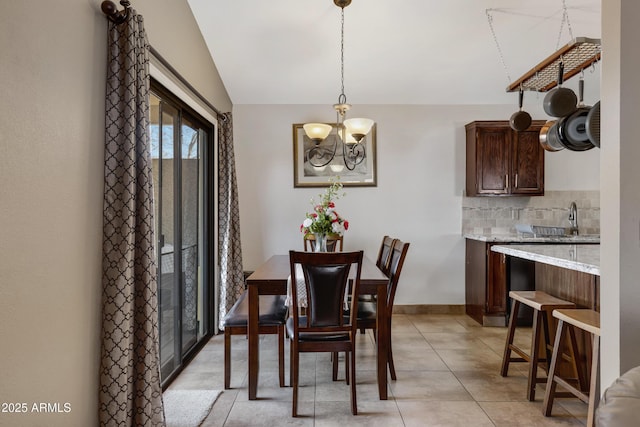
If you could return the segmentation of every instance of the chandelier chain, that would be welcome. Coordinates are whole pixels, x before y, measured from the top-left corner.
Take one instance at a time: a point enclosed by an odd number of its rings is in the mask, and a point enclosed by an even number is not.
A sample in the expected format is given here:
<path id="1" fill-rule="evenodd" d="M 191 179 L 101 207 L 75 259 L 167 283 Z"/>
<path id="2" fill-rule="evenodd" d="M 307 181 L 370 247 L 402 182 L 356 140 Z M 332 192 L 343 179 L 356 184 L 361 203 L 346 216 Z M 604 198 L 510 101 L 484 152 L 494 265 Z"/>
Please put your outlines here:
<path id="1" fill-rule="evenodd" d="M 509 84 L 511 83 L 511 79 L 508 68 L 505 62 L 503 53 L 499 43 L 494 29 L 493 22 L 493 17 L 490 12 L 494 9 L 486 9 L 486 13 L 488 21 L 489 26 L 492 34 L 493 39 L 495 43 L 503 68 L 505 71 Z"/>
<path id="2" fill-rule="evenodd" d="M 345 123 L 346 113 L 351 107 L 346 100 L 344 79 L 345 35 L 345 27 L 344 8 L 350 4 L 352 0 L 333 0 L 334 4 L 341 8 L 340 59 L 340 79 L 341 91 L 338 99 L 338 103 L 333 105 L 336 112 L 335 134 L 330 126 L 323 124 L 308 124 L 312 126 L 318 125 L 325 132 L 323 136 L 317 131 L 311 135 L 306 123 L 303 127 L 306 134 L 315 144 L 305 153 L 305 157 L 311 166 L 318 168 L 324 167 L 332 163 L 337 154 L 338 144 L 342 147 L 342 159 L 345 166 L 348 170 L 353 170 L 359 165 L 363 163 L 366 158 L 365 136 L 369 133 L 374 123 L 371 119 L 354 119 L 358 123 L 352 124 L 354 133 L 348 133 Z"/>
<path id="3" fill-rule="evenodd" d="M 346 104 L 346 96 L 344 92 L 344 8 L 341 8 L 341 91 L 338 102 L 341 104 Z"/>

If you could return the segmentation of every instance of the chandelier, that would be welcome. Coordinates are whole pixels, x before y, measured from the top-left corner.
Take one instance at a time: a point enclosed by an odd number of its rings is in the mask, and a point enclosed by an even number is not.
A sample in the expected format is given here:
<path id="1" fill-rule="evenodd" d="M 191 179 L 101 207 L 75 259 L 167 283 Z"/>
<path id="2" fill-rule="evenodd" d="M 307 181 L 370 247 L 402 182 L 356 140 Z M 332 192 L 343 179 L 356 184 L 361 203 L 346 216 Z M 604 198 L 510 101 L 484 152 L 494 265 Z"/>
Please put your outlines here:
<path id="1" fill-rule="evenodd" d="M 344 163 L 348 170 L 352 170 L 366 158 L 365 137 L 370 131 L 374 123 L 372 119 L 360 118 L 346 119 L 346 113 L 351 107 L 344 92 L 344 8 L 350 4 L 352 0 L 333 0 L 334 4 L 341 8 L 341 92 L 338 98 L 338 103 L 333 105 L 336 112 L 336 133 L 332 134 L 333 126 L 325 123 L 307 123 L 303 125 L 306 136 L 313 141 L 314 145 L 310 148 L 306 154 L 307 159 L 313 167 L 323 167 L 331 163 L 335 157 L 340 144 L 342 151 L 342 155 Z M 320 144 L 328 139 L 330 134 L 334 144 Z"/>

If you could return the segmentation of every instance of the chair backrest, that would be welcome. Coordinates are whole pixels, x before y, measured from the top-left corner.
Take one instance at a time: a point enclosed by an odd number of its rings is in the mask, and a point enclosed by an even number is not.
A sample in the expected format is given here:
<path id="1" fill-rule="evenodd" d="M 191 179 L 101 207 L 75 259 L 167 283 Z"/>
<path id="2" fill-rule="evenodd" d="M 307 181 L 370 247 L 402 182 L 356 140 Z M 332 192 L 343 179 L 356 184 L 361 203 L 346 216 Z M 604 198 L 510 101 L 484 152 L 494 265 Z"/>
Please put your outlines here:
<path id="1" fill-rule="evenodd" d="M 389 278 L 389 273 L 390 259 L 391 251 L 396 240 L 388 236 L 384 236 L 380 247 L 376 263 L 376 266 Z"/>
<path id="2" fill-rule="evenodd" d="M 332 234 L 327 236 L 327 252 L 342 252 L 343 248 L 343 236 L 336 234 Z M 312 234 L 308 234 L 303 237 L 304 243 L 304 251 L 314 251 L 315 245 L 315 236 Z"/>
<path id="3" fill-rule="evenodd" d="M 337 332 L 356 331 L 356 315 L 357 311 L 352 308 L 350 312 L 349 323 L 345 323 L 344 307 L 345 295 L 348 283 L 353 279 L 351 287 L 352 300 L 356 299 L 359 287 L 363 255 L 363 251 L 351 252 L 332 252 L 319 253 L 290 251 L 290 264 L 292 283 L 297 283 L 297 273 L 296 264 L 300 264 L 304 278 L 307 295 L 307 325 L 300 325 L 299 318 L 297 286 L 292 286 L 292 307 L 291 314 L 293 318 L 295 333 L 302 332 Z M 350 274 L 351 268 L 355 268 L 355 274 Z"/>
<path id="4" fill-rule="evenodd" d="M 392 248 L 389 263 L 389 279 L 387 299 L 387 304 L 388 316 L 391 316 L 393 307 L 393 303 L 399 279 L 408 250 L 410 244 L 407 242 L 403 242 L 395 238 L 395 242 Z"/>

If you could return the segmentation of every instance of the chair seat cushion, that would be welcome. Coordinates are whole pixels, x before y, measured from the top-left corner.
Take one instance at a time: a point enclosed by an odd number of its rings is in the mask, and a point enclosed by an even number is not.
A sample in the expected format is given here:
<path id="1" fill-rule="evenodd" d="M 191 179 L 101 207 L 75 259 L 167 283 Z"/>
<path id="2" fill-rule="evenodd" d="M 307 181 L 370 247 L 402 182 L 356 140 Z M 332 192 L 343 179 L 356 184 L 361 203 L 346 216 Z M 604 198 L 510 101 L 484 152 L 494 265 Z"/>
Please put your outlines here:
<path id="1" fill-rule="evenodd" d="M 377 302 L 359 301 L 358 304 L 358 311 L 357 316 L 358 320 L 375 320 L 377 313 L 376 306 L 377 308 Z"/>
<path id="2" fill-rule="evenodd" d="M 299 341 L 349 341 L 349 333 L 313 333 L 299 332 Z M 286 326 L 287 334 L 290 338 L 294 336 L 294 329 L 293 318 L 291 317 L 286 321 Z M 299 327 L 307 327 L 307 316 L 299 316 Z M 349 322 L 349 318 L 345 317 L 343 322 L 348 323 Z"/>
<path id="3" fill-rule="evenodd" d="M 259 325 L 281 325 L 285 322 L 287 314 L 287 308 L 285 304 L 285 296 L 281 295 L 259 295 Z M 248 292 L 245 291 L 227 314 L 224 321 L 226 326 L 247 326 L 249 309 Z"/>

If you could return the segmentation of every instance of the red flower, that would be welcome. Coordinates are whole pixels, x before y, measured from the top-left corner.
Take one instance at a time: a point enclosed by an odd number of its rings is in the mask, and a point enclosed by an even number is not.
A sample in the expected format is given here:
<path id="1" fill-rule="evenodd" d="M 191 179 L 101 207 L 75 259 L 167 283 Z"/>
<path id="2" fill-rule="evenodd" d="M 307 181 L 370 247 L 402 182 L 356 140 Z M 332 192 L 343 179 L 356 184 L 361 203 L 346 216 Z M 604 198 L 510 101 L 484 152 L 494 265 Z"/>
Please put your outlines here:
<path id="1" fill-rule="evenodd" d="M 328 207 L 330 208 L 334 208 L 335 206 L 334 202 L 332 201 L 328 203 Z"/>
<path id="2" fill-rule="evenodd" d="M 347 230 L 348 230 L 349 224 L 349 222 L 345 220 L 343 223 L 344 229 Z"/>

